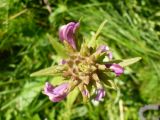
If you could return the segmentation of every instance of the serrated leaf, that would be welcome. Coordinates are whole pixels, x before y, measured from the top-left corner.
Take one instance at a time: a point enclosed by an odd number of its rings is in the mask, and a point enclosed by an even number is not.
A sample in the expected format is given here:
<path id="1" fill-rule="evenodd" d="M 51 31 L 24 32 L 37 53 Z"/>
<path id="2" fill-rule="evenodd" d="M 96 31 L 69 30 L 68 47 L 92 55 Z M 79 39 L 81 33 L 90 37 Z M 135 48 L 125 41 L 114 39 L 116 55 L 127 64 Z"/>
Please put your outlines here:
<path id="1" fill-rule="evenodd" d="M 120 66 L 125 67 L 135 63 L 136 61 L 137 63 L 140 59 L 141 61 L 141 57 L 136 57 L 134 58 L 122 60 L 123 61 L 119 63 Z"/>
<path id="2" fill-rule="evenodd" d="M 53 75 L 60 74 L 64 67 L 59 65 L 55 66 L 52 66 L 38 71 L 33 73 L 30 75 L 31 77 L 38 76 L 47 76 L 51 75 L 52 76 Z"/>

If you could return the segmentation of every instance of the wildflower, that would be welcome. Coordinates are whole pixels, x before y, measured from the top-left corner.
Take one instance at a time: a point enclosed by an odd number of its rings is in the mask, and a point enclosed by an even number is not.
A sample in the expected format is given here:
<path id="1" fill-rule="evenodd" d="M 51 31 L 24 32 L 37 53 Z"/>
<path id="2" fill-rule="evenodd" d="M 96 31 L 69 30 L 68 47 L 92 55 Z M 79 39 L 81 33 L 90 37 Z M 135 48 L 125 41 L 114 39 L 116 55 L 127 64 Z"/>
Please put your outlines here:
<path id="1" fill-rule="evenodd" d="M 109 81 L 107 75 L 111 73 L 107 71 L 111 71 L 113 72 L 118 76 L 125 72 L 123 66 L 131 64 L 141 59 L 139 58 L 134 58 L 130 60 L 126 60 L 125 62 L 121 61 L 122 62 L 120 65 L 118 61 L 112 60 L 112 53 L 107 45 L 101 45 L 95 49 L 96 45 L 92 46 L 88 45 L 87 41 L 83 42 L 78 50 L 76 48 L 75 33 L 79 26 L 79 23 L 71 22 L 66 25 L 62 26 L 59 31 L 59 36 L 61 40 L 63 43 L 67 42 L 69 44 L 63 44 L 66 45 L 72 46 L 70 47 L 74 49 L 70 54 L 70 48 L 68 47 L 63 47 L 68 51 L 67 55 L 68 54 L 67 58 L 63 59 L 62 60 L 59 64 L 39 71 L 32 74 L 31 76 L 48 75 L 60 75 L 68 81 L 67 83 L 64 83 L 56 87 L 52 86 L 51 84 L 47 82 L 44 89 L 44 94 L 48 96 L 50 100 L 54 102 L 58 102 L 64 99 L 71 91 L 77 87 L 81 93 L 83 98 L 84 103 L 85 102 L 90 98 L 93 96 L 95 96 L 94 100 L 99 101 L 105 97 L 106 92 L 103 87 L 107 82 L 105 81 L 107 80 Z M 96 89 L 95 93 L 92 92 L 94 87 Z M 108 58 L 105 62 L 103 61 L 107 56 Z M 102 27 L 103 23 L 102 25 L 99 27 Z"/>
<path id="2" fill-rule="evenodd" d="M 66 25 L 62 25 L 64 26 L 60 27 L 59 31 L 59 35 L 60 39 L 62 42 L 65 41 L 69 44 L 75 49 L 76 49 L 75 36 L 76 30 L 78 29 L 79 25 L 79 23 L 71 22 Z"/>
<path id="3" fill-rule="evenodd" d="M 66 97 L 68 93 L 67 89 L 68 87 L 68 83 L 64 83 L 58 86 L 59 87 L 54 87 L 49 83 L 47 81 L 44 89 L 44 94 L 48 96 L 50 100 L 54 102 L 58 102 L 62 100 Z"/>

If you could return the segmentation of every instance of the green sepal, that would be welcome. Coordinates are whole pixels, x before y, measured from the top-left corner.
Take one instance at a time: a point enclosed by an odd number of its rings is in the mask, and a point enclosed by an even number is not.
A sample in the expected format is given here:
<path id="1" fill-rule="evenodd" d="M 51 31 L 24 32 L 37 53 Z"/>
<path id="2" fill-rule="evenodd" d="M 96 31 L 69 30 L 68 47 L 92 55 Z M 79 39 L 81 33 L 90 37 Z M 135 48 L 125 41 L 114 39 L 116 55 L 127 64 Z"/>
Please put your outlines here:
<path id="1" fill-rule="evenodd" d="M 96 61 L 96 62 L 101 63 L 103 63 L 103 59 L 105 58 L 106 54 L 105 52 L 101 53 L 100 53 L 95 56 L 96 58 L 95 57 Z"/>
<path id="2" fill-rule="evenodd" d="M 72 108 L 73 105 L 76 100 L 77 96 L 79 95 L 79 91 L 78 88 L 76 88 L 68 94 L 67 98 L 67 102 L 66 103 L 69 108 Z"/>
<path id="3" fill-rule="evenodd" d="M 70 54 L 74 52 L 75 50 L 65 39 L 63 42 L 65 50 L 66 53 L 70 53 Z"/>
<path id="4" fill-rule="evenodd" d="M 52 77 L 52 75 L 61 74 L 64 69 L 64 66 L 62 65 L 58 65 L 56 66 L 52 66 L 38 71 L 33 73 L 30 75 L 31 77 L 38 76 L 47 76 L 51 75 Z"/>
<path id="5" fill-rule="evenodd" d="M 89 56 L 90 54 L 90 49 L 88 47 L 86 43 L 84 43 L 81 45 L 80 54 L 83 56 Z"/>
<path id="6" fill-rule="evenodd" d="M 101 81 L 103 81 L 105 84 L 105 80 L 112 79 L 114 79 L 116 77 L 115 73 L 108 70 L 108 71 L 101 73 L 103 72 L 99 72 L 98 75 Z"/>
<path id="7" fill-rule="evenodd" d="M 109 80 L 112 79 L 115 77 L 115 74 L 114 74 L 110 72 L 109 73 L 107 72 L 105 73 L 100 73 L 99 76 L 100 80 L 101 78 L 101 82 L 102 80 L 105 86 L 106 87 L 112 89 L 117 89 L 117 87 L 113 80 Z"/>
<path id="8" fill-rule="evenodd" d="M 117 87 L 116 83 L 112 80 L 105 80 L 105 87 L 111 89 L 117 90 L 118 87 Z"/>

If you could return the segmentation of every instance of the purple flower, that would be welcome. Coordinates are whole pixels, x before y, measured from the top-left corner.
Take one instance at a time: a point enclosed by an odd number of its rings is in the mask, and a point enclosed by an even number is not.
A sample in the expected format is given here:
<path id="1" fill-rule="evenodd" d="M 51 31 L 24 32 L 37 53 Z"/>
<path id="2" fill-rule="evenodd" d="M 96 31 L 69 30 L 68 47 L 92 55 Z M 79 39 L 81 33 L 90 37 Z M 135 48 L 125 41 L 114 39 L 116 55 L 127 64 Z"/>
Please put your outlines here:
<path id="1" fill-rule="evenodd" d="M 44 89 L 44 94 L 48 96 L 50 100 L 54 102 L 58 102 L 62 100 L 67 96 L 68 92 L 67 93 L 68 83 L 64 83 L 56 87 L 54 87 L 49 83 L 47 81 Z"/>
<path id="2" fill-rule="evenodd" d="M 105 52 L 109 51 L 109 47 L 104 45 L 100 45 L 102 46 L 98 46 L 100 47 L 96 50 L 99 51 L 101 54 L 101 52 Z"/>
<path id="3" fill-rule="evenodd" d="M 59 36 L 61 41 L 63 42 L 64 40 L 69 44 L 75 49 L 76 49 L 75 39 L 75 35 L 76 31 L 79 26 L 79 23 L 71 22 L 67 24 L 60 27 L 59 32 Z"/>
<path id="4" fill-rule="evenodd" d="M 97 89 L 96 91 L 96 95 L 95 100 L 100 101 L 104 96 L 105 98 L 105 90 L 101 88 L 102 89 Z"/>
<path id="5" fill-rule="evenodd" d="M 113 71 L 114 71 L 114 72 L 117 76 L 121 76 L 120 75 L 125 72 L 124 71 L 123 67 L 122 67 L 118 64 L 112 64 L 112 66 L 111 64 L 109 68 Z"/>
<path id="6" fill-rule="evenodd" d="M 111 61 L 112 57 L 112 53 L 113 52 L 109 51 L 109 47 L 105 45 L 102 45 L 98 47 L 97 52 L 100 53 L 105 52 L 108 56 L 108 57 Z"/>

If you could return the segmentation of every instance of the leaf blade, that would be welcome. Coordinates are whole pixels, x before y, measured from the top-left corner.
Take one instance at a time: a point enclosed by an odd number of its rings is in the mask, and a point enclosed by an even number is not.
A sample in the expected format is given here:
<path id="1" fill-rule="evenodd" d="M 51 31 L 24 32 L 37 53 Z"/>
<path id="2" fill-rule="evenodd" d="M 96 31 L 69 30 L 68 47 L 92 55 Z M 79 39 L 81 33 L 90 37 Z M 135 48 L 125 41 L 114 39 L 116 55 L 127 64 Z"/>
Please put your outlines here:
<path id="1" fill-rule="evenodd" d="M 52 75 L 50 76 L 60 73 L 63 69 L 65 67 L 58 65 L 57 66 L 53 66 L 46 68 L 43 69 L 36 72 L 34 72 L 30 75 L 31 77 L 40 76 L 47 76 Z"/>
<path id="2" fill-rule="evenodd" d="M 120 66 L 125 67 L 135 63 L 142 59 L 141 57 L 137 57 L 133 58 L 122 60 L 123 61 L 119 63 Z"/>

